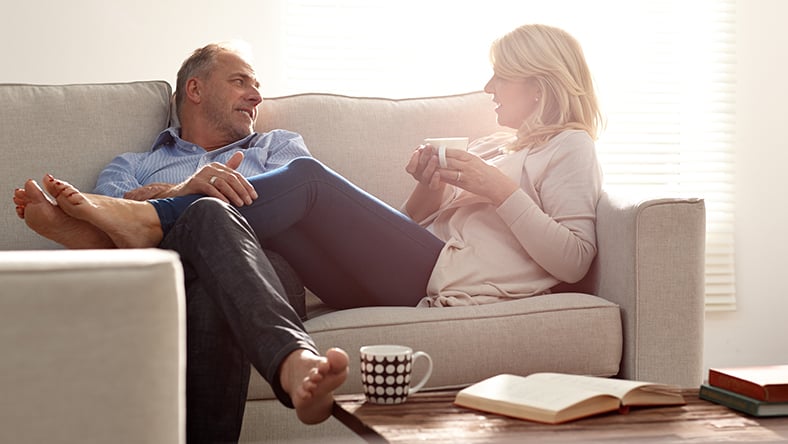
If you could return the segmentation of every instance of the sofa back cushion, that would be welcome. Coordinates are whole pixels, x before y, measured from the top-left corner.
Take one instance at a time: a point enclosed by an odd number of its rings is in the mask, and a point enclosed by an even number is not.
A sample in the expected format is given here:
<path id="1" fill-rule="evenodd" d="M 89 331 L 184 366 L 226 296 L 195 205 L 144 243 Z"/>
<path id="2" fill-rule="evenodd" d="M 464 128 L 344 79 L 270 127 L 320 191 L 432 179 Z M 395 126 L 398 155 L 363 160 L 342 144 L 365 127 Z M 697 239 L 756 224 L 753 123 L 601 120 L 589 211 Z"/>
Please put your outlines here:
<path id="1" fill-rule="evenodd" d="M 0 195 L 4 200 L 0 206 L 0 250 L 55 248 L 56 244 L 40 237 L 30 230 L 17 218 L 11 199 L 14 188 L 21 186 L 28 177 L 40 181 L 46 172 L 70 181 L 79 188 L 89 191 L 94 186 L 99 172 L 115 156 L 123 152 L 148 150 L 159 132 L 168 126 L 171 89 L 166 81 L 150 81 L 118 84 L 93 84 L 50 86 L 8 84 L 0 85 L 0 151 L 2 155 L 0 181 Z"/>
<path id="2" fill-rule="evenodd" d="M 0 84 L 0 146 L 2 150 L 4 170 L 0 178 L 0 192 L 9 199 L 0 212 L 0 250 L 58 248 L 56 244 L 40 237 L 27 228 L 16 216 L 10 200 L 13 190 L 29 178 L 39 180 L 46 172 L 68 180 L 79 188 L 89 191 L 94 185 L 99 172 L 113 157 L 123 152 L 147 150 L 159 132 L 169 125 L 171 86 L 161 81 L 116 84 L 42 85 Z M 261 106 L 256 130 L 261 131 L 282 128 L 301 133 L 313 155 L 369 192 L 398 208 L 412 189 L 414 182 L 404 169 L 412 150 L 427 137 L 467 136 L 472 140 L 504 129 L 497 125 L 493 102 L 486 93 L 474 92 L 460 95 L 405 99 L 362 98 L 325 94 L 306 94 L 266 99 Z"/>
<path id="3" fill-rule="evenodd" d="M 427 137 L 468 136 L 471 140 L 503 130 L 497 124 L 491 95 L 479 92 L 458 95 L 394 100 L 390 99 L 353 97 L 325 94 L 305 94 L 267 99 L 261 104 L 256 130 L 261 131 L 282 128 L 300 133 L 314 156 L 362 188 L 398 209 L 416 184 L 404 170 L 413 150 Z"/>

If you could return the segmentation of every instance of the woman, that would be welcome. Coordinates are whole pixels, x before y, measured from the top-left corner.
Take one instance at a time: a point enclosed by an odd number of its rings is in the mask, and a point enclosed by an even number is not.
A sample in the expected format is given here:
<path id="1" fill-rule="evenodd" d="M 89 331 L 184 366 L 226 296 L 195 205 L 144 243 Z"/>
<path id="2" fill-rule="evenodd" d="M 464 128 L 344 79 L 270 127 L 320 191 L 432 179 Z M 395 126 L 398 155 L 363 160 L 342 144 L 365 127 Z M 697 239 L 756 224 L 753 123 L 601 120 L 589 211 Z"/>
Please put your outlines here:
<path id="1" fill-rule="evenodd" d="M 302 277 L 306 285 L 327 304 L 340 308 L 371 305 L 446 306 L 491 302 L 546 293 L 559 282 L 576 282 L 585 275 L 596 253 L 595 210 L 601 191 L 601 174 L 593 146 L 601 120 L 590 74 L 579 44 L 566 31 L 543 25 L 523 25 L 493 43 L 491 53 L 494 74 L 484 89 L 493 96 L 500 125 L 518 130 L 516 134 L 496 134 L 473 142 L 467 151 L 454 150 L 447 152 L 447 168 L 440 168 L 436 150 L 431 145 L 417 147 L 405 168 L 418 183 L 401 213 L 359 189 L 312 158 L 299 158 L 280 169 L 249 179 L 260 198 L 239 209 L 263 244 L 283 255 Z M 139 202 L 82 194 L 69 185 L 50 177 L 44 184 L 69 216 L 97 226 L 119 247 L 155 247 L 180 216 L 201 195 Z"/>

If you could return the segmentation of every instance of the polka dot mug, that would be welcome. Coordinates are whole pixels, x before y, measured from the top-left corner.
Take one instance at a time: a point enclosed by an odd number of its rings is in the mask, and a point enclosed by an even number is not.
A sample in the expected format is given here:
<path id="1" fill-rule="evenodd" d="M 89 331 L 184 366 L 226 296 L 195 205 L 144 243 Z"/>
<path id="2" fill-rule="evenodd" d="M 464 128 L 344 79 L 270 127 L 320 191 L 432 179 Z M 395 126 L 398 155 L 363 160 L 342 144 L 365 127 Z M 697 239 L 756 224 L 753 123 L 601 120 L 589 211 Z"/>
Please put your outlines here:
<path id="1" fill-rule="evenodd" d="M 397 345 L 369 345 L 360 348 L 361 373 L 363 391 L 368 402 L 379 404 L 396 404 L 405 402 L 408 396 L 415 393 L 423 387 L 431 375 L 433 365 L 431 357 L 427 353 L 420 351 L 414 352 L 410 347 Z M 411 387 L 411 377 L 414 362 L 419 358 L 426 359 L 428 367 L 423 377 L 418 383 Z"/>

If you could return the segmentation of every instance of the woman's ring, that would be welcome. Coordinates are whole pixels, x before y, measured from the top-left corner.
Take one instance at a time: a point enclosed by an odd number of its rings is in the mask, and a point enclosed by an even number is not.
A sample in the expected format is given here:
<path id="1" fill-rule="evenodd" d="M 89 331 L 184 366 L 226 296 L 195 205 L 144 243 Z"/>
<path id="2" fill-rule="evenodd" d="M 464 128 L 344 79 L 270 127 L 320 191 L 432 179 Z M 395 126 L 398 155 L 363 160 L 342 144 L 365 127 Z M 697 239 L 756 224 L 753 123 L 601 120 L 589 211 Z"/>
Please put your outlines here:
<path id="1" fill-rule="evenodd" d="M 209 183 L 210 185 L 214 185 L 215 182 L 217 178 L 217 176 L 211 176 L 210 180 L 209 178 Z"/>
<path id="2" fill-rule="evenodd" d="M 461 173 L 458 169 L 457 173 L 456 182 L 460 182 L 461 180 Z"/>

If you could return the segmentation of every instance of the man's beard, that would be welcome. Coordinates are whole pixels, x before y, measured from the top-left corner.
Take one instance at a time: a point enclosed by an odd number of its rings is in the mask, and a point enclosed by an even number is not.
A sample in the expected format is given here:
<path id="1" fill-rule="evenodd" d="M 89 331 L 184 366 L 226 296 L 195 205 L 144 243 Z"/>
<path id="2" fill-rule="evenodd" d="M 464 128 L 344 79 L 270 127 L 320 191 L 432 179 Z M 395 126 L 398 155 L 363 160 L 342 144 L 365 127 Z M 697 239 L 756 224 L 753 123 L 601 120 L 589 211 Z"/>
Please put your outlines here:
<path id="1" fill-rule="evenodd" d="M 229 140 L 228 144 L 245 138 L 253 132 L 253 123 L 245 125 L 233 119 L 235 113 L 240 112 L 234 110 L 226 112 L 218 106 L 214 106 L 214 102 L 208 107 L 207 113 L 209 120 L 218 134 L 222 134 Z"/>

